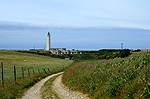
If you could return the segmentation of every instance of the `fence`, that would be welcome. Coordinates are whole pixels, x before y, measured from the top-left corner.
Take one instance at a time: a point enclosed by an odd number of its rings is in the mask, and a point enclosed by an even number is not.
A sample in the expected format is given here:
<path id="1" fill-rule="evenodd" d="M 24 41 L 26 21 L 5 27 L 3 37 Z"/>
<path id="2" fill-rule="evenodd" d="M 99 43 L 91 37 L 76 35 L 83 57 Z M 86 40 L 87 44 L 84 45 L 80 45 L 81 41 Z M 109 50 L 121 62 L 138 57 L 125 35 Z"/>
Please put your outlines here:
<path id="1" fill-rule="evenodd" d="M 41 73 L 40 69 L 38 68 L 37 72 L 39 73 L 37 74 L 36 74 L 34 68 L 31 69 L 27 68 L 27 75 L 26 76 L 28 76 L 28 78 L 31 78 L 31 75 L 32 73 L 34 78 L 35 76 L 36 75 L 40 76 L 42 74 L 46 74 L 51 72 L 54 71 L 58 71 L 63 69 L 67 66 L 62 65 L 64 66 L 53 66 L 53 68 L 52 69 L 48 68 L 44 69 L 43 67 L 42 70 L 44 72 Z M 1 63 L 1 84 L 3 89 L 4 85 L 4 72 L 3 69 L 4 71 L 3 64 L 3 63 Z M 14 65 L 13 68 L 14 80 L 14 84 L 16 84 L 16 78 L 17 80 L 16 73 L 16 68 Z M 23 81 L 25 78 L 25 74 L 23 73 L 25 72 L 23 67 L 21 67 L 22 76 L 21 74 Z M 32 72 L 33 73 L 30 72 L 31 70 Z"/>

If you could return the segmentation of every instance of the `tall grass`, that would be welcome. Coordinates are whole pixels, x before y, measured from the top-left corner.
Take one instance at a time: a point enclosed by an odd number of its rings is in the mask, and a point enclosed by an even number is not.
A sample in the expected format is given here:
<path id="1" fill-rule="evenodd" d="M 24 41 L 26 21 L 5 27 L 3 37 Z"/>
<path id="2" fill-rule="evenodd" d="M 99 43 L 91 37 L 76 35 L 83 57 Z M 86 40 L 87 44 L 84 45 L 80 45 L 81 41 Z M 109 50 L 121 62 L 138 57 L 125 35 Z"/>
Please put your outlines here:
<path id="1" fill-rule="evenodd" d="M 16 84 L 12 83 L 14 82 L 13 80 L 9 80 L 9 82 L 5 83 L 4 88 L 0 88 L 0 99 L 12 99 L 17 98 L 17 99 L 22 97 L 23 93 L 33 85 L 42 79 L 48 76 L 48 75 L 52 75 L 51 74 L 59 72 L 63 70 L 64 69 L 57 71 L 58 70 L 52 71 L 46 74 L 42 74 L 39 76 L 40 75 L 35 75 L 35 77 L 31 77 L 29 80 L 29 78 L 21 79 L 17 79 Z"/>
<path id="2" fill-rule="evenodd" d="M 117 99 L 115 98 L 123 99 L 123 98 L 127 99 L 131 99 L 135 98 L 135 99 L 139 98 L 143 98 L 150 95 L 148 92 L 145 96 L 145 94 L 148 89 L 147 85 L 150 85 L 150 53 L 142 53 L 142 54 L 131 57 L 117 59 L 107 60 L 87 61 L 76 63 L 72 65 L 66 69 L 64 74 L 63 75 L 62 82 L 73 90 L 77 90 L 83 93 L 88 93 L 90 97 L 95 99 L 102 98 L 112 98 Z M 147 88 L 145 92 L 144 88 Z"/>

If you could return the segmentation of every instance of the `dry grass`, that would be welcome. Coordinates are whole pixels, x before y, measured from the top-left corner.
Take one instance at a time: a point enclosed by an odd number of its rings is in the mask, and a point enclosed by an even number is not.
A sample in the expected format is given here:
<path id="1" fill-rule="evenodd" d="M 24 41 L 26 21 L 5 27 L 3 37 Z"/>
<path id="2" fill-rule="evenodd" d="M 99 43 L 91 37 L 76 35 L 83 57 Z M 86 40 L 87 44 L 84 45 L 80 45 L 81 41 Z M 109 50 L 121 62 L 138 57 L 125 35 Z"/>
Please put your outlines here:
<path id="1" fill-rule="evenodd" d="M 145 49 L 140 51 L 145 52 L 146 52 L 150 51 L 150 49 Z"/>

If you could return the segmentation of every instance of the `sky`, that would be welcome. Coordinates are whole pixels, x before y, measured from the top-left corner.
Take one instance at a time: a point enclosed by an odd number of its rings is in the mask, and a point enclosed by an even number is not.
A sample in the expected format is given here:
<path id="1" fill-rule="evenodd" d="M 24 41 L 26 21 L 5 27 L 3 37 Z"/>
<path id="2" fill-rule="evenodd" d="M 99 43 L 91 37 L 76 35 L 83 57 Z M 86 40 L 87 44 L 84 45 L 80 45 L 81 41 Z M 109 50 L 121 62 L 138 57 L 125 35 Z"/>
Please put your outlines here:
<path id="1" fill-rule="evenodd" d="M 68 49 L 73 49 L 71 48 L 82 50 L 97 50 L 106 48 L 107 49 L 120 49 L 122 42 L 125 48 L 136 49 L 150 49 L 150 44 L 149 46 L 150 38 L 149 40 L 150 34 L 150 1 L 148 0 L 88 0 L 12 0 L 0 0 L 0 49 L 27 49 L 35 47 L 38 48 L 42 48 L 46 47 L 46 35 L 48 31 L 51 32 L 51 47 L 55 48 L 59 48 L 64 47 Z"/>

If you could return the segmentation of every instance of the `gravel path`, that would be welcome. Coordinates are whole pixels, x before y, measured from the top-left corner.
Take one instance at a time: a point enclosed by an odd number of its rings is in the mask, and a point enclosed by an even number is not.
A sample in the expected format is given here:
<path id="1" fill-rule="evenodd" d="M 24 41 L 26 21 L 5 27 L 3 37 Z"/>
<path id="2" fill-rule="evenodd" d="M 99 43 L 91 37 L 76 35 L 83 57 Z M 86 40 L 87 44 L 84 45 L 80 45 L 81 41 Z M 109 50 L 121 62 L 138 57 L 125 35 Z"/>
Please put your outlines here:
<path id="1" fill-rule="evenodd" d="M 52 78 L 52 77 L 62 73 L 64 72 L 59 72 L 61 73 L 53 74 L 43 79 L 30 88 L 27 92 L 25 92 L 23 97 L 21 98 L 24 99 L 41 99 L 40 90 L 42 86 L 43 84 L 44 86 L 44 84 L 48 79 Z"/>
<path id="2" fill-rule="evenodd" d="M 61 81 L 62 75 L 60 75 L 60 76 L 56 78 L 56 79 L 53 83 L 52 90 L 56 92 L 58 94 L 58 98 L 59 97 L 62 99 L 89 99 L 91 98 L 87 98 L 86 95 L 80 94 L 82 93 L 72 91 L 67 88 L 63 85 Z"/>

